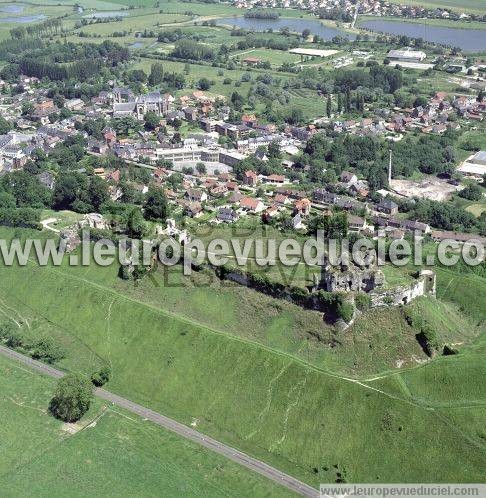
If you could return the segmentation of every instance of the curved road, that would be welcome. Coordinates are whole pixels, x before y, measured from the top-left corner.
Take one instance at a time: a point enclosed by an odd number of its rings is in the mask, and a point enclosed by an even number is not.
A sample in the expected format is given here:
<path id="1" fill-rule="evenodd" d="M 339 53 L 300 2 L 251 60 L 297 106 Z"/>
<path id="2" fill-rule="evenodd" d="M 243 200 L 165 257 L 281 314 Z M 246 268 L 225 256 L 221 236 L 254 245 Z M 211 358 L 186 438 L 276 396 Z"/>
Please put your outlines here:
<path id="1" fill-rule="evenodd" d="M 320 495 L 316 489 L 250 456 L 163 415 L 148 408 L 142 406 L 122 397 L 100 388 L 96 388 L 94 392 L 96 396 L 133 413 L 183 437 L 199 444 L 251 470 L 268 478 L 292 491 L 309 498 L 316 498 Z M 64 372 L 5 347 L 0 345 L 0 354 L 30 367 L 37 371 L 55 378 L 60 378 L 64 376 Z"/>

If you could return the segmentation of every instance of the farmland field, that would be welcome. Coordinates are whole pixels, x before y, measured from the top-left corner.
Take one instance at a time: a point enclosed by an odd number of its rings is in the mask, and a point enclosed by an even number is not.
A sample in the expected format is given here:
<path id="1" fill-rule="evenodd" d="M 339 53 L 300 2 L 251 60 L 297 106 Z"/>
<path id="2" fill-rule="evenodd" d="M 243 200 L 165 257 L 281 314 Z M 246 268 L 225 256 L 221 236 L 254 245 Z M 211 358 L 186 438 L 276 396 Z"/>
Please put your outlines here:
<path id="1" fill-rule="evenodd" d="M 0 275 L 4 283 L 0 292 L 2 311 L 7 316 L 17 313 L 32 326 L 28 332 L 54 335 L 69 353 L 61 363 L 62 368 L 90 372 L 106 361 L 112 365 L 113 378 L 108 385 L 109 389 L 188 424 L 197 419 L 198 429 L 252 454 L 312 484 L 335 481 L 336 466 L 351 481 L 480 481 L 486 460 L 484 443 L 474 427 L 480 427 L 484 411 L 479 409 L 485 401 L 476 384 L 484 373 L 482 335 L 455 357 L 441 357 L 430 363 L 421 361 L 399 373 L 381 360 L 376 362 L 382 373 L 375 371 L 371 378 L 356 381 L 332 369 L 345 358 L 321 362 L 320 368 L 299 358 L 298 352 L 286 350 L 281 339 L 278 348 L 258 345 L 254 338 L 237 336 L 235 323 L 243 320 L 237 313 L 242 298 L 231 306 L 223 293 L 218 302 L 206 287 L 199 293 L 176 288 L 150 286 L 133 288 L 117 279 L 113 268 L 81 267 L 43 268 L 30 264 L 26 267 L 1 268 Z M 447 402 L 436 407 L 440 383 L 424 392 L 416 386 L 418 377 L 429 373 L 432 379 L 449 375 Z M 358 341 L 381 323 L 398 331 L 399 315 L 392 319 L 377 314 L 354 336 Z M 265 333 L 275 338 L 287 336 L 291 324 L 285 314 L 277 313 Z M 484 322 L 484 308 L 466 308 L 459 306 L 476 320 Z M 476 397 L 465 401 L 460 387 L 466 376 L 471 383 L 469 392 Z M 456 326 L 474 331 L 475 326 L 454 312 Z M 451 301 L 450 289 L 441 277 L 439 293 Z M 198 306 L 212 325 L 199 324 L 196 320 Z M 240 326 L 251 330 L 258 321 L 248 318 Z M 427 305 L 428 313 L 442 312 Z M 352 368 L 354 355 L 346 356 Z M 329 350 L 330 357 L 340 353 Z M 474 419 L 470 430 L 467 422 Z"/>

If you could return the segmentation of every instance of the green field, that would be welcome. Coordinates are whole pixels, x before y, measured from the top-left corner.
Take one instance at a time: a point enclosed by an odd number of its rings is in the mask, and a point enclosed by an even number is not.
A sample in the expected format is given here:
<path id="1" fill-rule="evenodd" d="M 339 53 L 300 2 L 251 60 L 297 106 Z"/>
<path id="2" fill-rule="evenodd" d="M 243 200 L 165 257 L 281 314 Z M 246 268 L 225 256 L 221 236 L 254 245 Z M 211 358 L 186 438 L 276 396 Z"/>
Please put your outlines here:
<path id="1" fill-rule="evenodd" d="M 77 424 L 64 424 L 48 414 L 47 409 L 56 382 L 0 356 L 0 414 L 2 421 L 0 432 L 0 484 L 3 496 L 94 496 L 159 496 L 162 489 L 165 496 L 181 495 L 198 497 L 257 496 L 291 496 L 286 490 L 230 461 L 119 408 L 95 400 L 87 414 Z"/>
<path id="2" fill-rule="evenodd" d="M 479 385 L 485 372 L 484 353 L 484 334 L 470 346 L 463 345 L 458 356 L 442 357 L 427 363 L 422 360 L 398 373 L 393 367 L 372 358 L 383 371 L 360 381 L 331 370 L 339 361 L 339 348 L 329 349 L 329 357 L 318 367 L 306 362 L 294 351 L 285 352 L 258 344 L 251 335 L 261 316 L 251 300 L 247 309 L 256 311 L 245 320 L 234 311 L 245 307 L 238 293 L 232 306 L 224 291 L 217 295 L 203 286 L 196 292 L 175 288 L 150 286 L 151 279 L 136 287 L 118 280 L 114 268 L 41 268 L 31 264 L 26 267 L 1 268 L 2 287 L 0 293 L 2 314 L 29 322 L 27 333 L 49 333 L 64 345 L 69 354 L 60 364 L 66 369 L 90 372 L 106 361 L 112 365 L 113 378 L 108 385 L 109 389 L 188 424 L 196 420 L 198 429 L 252 454 L 314 485 L 320 482 L 334 482 L 338 469 L 350 482 L 479 482 L 484 479 L 486 460 L 485 444 L 477 429 L 484 425 L 484 393 Z M 364 349 L 390 348 L 406 330 L 398 315 L 392 320 L 378 312 L 352 334 L 358 343 L 353 355 L 346 357 L 352 366 L 365 357 Z M 438 294 L 455 301 L 447 334 L 455 336 L 469 327 L 468 337 L 476 336 L 481 330 L 453 310 L 459 307 L 476 321 L 485 319 L 485 303 L 467 304 L 456 298 L 457 291 L 441 276 Z M 287 336 L 292 316 L 270 311 L 259 296 L 263 312 L 273 316 L 271 329 L 259 329 L 275 338 Z M 484 280 L 478 277 L 461 276 L 462 285 L 471 283 L 484 289 Z M 387 346 L 381 346 L 378 331 L 387 334 L 385 326 L 393 330 Z M 425 375 L 439 380 L 423 389 L 420 377 Z M 236 334 L 236 322 L 249 330 L 247 338 Z M 424 304 L 426 313 L 444 313 L 439 309 Z M 361 338 L 374 333 L 371 345 Z M 441 378 L 447 378 L 447 389 L 443 391 Z M 463 387 L 466 378 L 469 385 L 465 395 Z M 286 348 L 280 339 L 280 350 Z"/>
<path id="3" fill-rule="evenodd" d="M 407 5 L 418 5 L 429 9 L 438 8 L 447 8 L 462 12 L 471 12 L 480 14 L 484 14 L 486 11 L 486 6 L 484 0 L 412 0 L 391 0 L 391 3 L 397 3 Z"/>

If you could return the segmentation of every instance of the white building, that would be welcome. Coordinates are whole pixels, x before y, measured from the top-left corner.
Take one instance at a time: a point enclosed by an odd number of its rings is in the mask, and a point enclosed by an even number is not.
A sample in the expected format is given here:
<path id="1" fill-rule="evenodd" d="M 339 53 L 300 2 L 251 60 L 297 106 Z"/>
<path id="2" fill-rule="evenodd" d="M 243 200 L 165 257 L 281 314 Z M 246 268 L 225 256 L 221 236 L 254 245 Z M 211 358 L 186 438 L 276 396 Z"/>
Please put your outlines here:
<path id="1" fill-rule="evenodd" d="M 400 50 L 389 50 L 387 57 L 392 60 L 406 61 L 411 62 L 419 62 L 423 61 L 426 57 L 426 52 L 413 50 L 408 47 Z"/>

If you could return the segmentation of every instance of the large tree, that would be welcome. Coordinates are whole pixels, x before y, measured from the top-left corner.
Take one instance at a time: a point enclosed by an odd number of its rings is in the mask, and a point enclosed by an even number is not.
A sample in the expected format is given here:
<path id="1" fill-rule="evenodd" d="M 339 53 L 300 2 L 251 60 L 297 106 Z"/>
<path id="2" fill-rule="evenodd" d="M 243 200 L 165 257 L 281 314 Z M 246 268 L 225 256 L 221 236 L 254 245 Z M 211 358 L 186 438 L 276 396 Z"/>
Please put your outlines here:
<path id="1" fill-rule="evenodd" d="M 77 422 L 88 410 L 93 396 L 92 391 L 92 385 L 89 380 L 78 374 L 70 373 L 59 380 L 49 407 L 50 411 L 55 417 L 67 422 Z"/>
<path id="2" fill-rule="evenodd" d="M 4 118 L 0 116 L 0 135 L 6 134 L 6 133 L 12 129 L 12 125 Z"/>
<path id="3" fill-rule="evenodd" d="M 143 237 L 147 230 L 147 226 L 145 222 L 142 214 L 139 208 L 134 208 L 130 213 L 128 217 L 127 224 L 127 232 L 130 237 L 139 239 Z"/>
<path id="4" fill-rule="evenodd" d="M 162 84 L 163 80 L 164 72 L 163 65 L 160 63 L 154 63 L 151 67 L 151 71 L 148 79 L 149 85 L 154 86 L 156 86 Z"/>
<path id="5" fill-rule="evenodd" d="M 154 187 L 150 187 L 145 204 L 145 218 L 150 219 L 157 220 L 161 220 L 165 221 L 169 213 L 167 199 L 162 189 Z"/>
<path id="6" fill-rule="evenodd" d="M 88 193 L 91 205 L 96 209 L 94 210 L 99 210 L 100 206 L 109 199 L 108 185 L 104 180 L 96 176 L 91 178 L 88 190 Z"/>
<path id="7" fill-rule="evenodd" d="M 155 130 L 160 124 L 161 119 L 155 112 L 151 111 L 150 111 L 146 113 L 144 117 L 145 127 L 148 130 Z"/>

